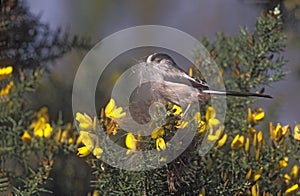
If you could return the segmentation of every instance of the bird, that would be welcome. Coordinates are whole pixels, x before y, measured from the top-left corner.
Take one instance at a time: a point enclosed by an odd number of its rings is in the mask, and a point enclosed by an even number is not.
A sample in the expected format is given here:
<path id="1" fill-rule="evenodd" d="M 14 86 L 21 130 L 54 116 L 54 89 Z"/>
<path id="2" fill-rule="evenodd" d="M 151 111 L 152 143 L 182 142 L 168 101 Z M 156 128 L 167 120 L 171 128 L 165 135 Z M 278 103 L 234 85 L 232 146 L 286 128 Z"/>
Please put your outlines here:
<path id="1" fill-rule="evenodd" d="M 134 90 L 129 99 L 131 103 L 129 107 L 130 112 L 133 114 L 139 123 L 146 123 L 151 119 L 148 110 L 151 104 L 156 101 L 162 102 L 162 100 L 167 101 L 182 107 L 182 108 L 186 108 L 191 104 L 197 102 L 204 102 L 210 99 L 211 95 L 222 96 L 252 97 L 273 98 L 269 95 L 260 93 L 244 92 L 211 89 L 206 81 L 204 80 L 197 79 L 191 76 L 176 64 L 172 57 L 164 53 L 152 53 L 146 57 L 141 65 L 144 66 L 143 73 L 141 77 L 146 76 L 151 76 L 155 79 L 144 83 L 143 83 Z M 146 115 L 140 115 L 146 111 Z"/>

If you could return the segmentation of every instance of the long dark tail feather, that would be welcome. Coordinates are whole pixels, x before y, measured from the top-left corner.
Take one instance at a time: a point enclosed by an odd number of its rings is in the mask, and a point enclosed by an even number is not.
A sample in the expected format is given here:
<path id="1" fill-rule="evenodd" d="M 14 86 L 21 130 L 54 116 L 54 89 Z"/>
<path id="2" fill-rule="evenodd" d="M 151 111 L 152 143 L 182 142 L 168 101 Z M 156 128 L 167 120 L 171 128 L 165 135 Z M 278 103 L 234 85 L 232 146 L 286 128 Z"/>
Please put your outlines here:
<path id="1" fill-rule="evenodd" d="M 204 90 L 201 92 L 210 94 L 214 95 L 218 95 L 231 96 L 248 97 L 259 97 L 268 98 L 272 98 L 272 96 L 264 94 L 255 93 L 247 92 L 228 91 L 224 91 L 210 90 Z"/>

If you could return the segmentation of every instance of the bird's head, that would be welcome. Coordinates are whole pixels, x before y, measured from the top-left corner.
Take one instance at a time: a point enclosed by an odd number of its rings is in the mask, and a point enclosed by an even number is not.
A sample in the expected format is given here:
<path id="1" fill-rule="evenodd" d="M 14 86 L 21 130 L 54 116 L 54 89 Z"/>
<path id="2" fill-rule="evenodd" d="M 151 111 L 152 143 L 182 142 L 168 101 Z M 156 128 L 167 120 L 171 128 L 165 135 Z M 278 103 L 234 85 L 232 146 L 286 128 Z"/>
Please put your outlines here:
<path id="1" fill-rule="evenodd" d="M 154 53 L 150 55 L 146 58 L 146 63 L 150 63 L 163 64 L 172 64 L 174 65 L 175 63 L 173 59 L 168 55 L 163 53 Z"/>

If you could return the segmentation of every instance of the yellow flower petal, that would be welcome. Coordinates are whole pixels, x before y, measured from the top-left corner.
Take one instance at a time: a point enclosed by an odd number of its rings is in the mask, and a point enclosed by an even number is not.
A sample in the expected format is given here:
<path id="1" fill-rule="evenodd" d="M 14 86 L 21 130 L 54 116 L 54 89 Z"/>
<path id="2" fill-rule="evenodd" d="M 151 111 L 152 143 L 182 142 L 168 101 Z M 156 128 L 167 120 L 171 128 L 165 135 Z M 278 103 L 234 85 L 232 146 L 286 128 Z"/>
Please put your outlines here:
<path id="1" fill-rule="evenodd" d="M 239 133 L 234 139 L 231 144 L 231 148 L 233 149 L 237 149 L 243 146 L 244 142 L 244 136 L 239 136 Z"/>
<path id="2" fill-rule="evenodd" d="M 182 108 L 179 106 L 174 104 L 172 108 L 173 114 L 178 115 L 180 115 L 182 112 Z"/>
<path id="3" fill-rule="evenodd" d="M 287 167 L 288 165 L 288 157 L 284 157 L 284 159 L 279 161 L 279 165 L 282 167 Z"/>
<path id="4" fill-rule="evenodd" d="M 187 127 L 188 123 L 188 121 L 180 121 L 179 123 L 181 124 L 174 126 L 179 129 L 185 129 L 183 128 Z"/>
<path id="5" fill-rule="evenodd" d="M 210 141 L 214 141 L 218 140 L 218 136 L 214 135 L 210 135 L 212 134 L 208 135 L 207 140 Z"/>
<path id="6" fill-rule="evenodd" d="M 251 178 L 252 170 L 251 168 L 250 168 L 246 175 L 246 179 L 249 180 Z"/>
<path id="7" fill-rule="evenodd" d="M 252 123 L 252 113 L 251 108 L 248 108 L 247 117 L 247 121 L 249 124 Z"/>
<path id="8" fill-rule="evenodd" d="M 93 122 L 91 118 L 92 117 L 89 117 L 86 113 L 82 114 L 78 112 L 76 114 L 76 119 L 79 123 L 79 125 L 80 129 L 85 130 L 92 130 L 93 128 Z"/>
<path id="9" fill-rule="evenodd" d="M 250 147 L 250 141 L 248 137 L 246 138 L 245 147 L 245 151 L 248 152 Z"/>
<path id="10" fill-rule="evenodd" d="M 298 184 L 295 184 L 293 185 L 287 189 L 284 193 L 287 194 L 292 194 L 297 192 L 299 187 L 298 188 Z"/>
<path id="11" fill-rule="evenodd" d="M 165 132 L 164 128 L 160 127 L 158 127 L 154 129 L 151 135 L 151 138 L 154 139 L 158 138 L 159 137 L 164 135 L 165 133 Z"/>
<path id="12" fill-rule="evenodd" d="M 209 119 L 214 119 L 216 116 L 216 112 L 214 108 L 210 106 L 209 106 L 206 111 L 206 115 L 205 118 L 206 116 L 206 121 L 209 121 Z"/>
<path id="13" fill-rule="evenodd" d="M 112 113 L 113 110 L 115 106 L 115 102 L 114 99 L 110 99 L 110 100 L 105 109 L 105 113 L 107 117 L 108 115 L 108 114 Z"/>
<path id="14" fill-rule="evenodd" d="M 28 131 L 25 131 L 22 136 L 21 138 L 22 140 L 23 141 L 27 143 L 30 143 L 31 141 L 31 137 Z"/>
<path id="15" fill-rule="evenodd" d="M 60 142 L 61 141 L 62 131 L 63 130 L 59 129 L 56 134 L 55 139 L 56 142 Z"/>
<path id="16" fill-rule="evenodd" d="M 282 127 L 282 135 L 286 136 L 284 137 L 288 136 L 288 135 L 290 131 L 290 125 L 284 125 L 286 126 Z"/>
<path id="17" fill-rule="evenodd" d="M 198 126 L 198 132 L 201 133 L 205 132 L 207 129 L 207 124 L 203 121 L 201 121 Z"/>
<path id="18" fill-rule="evenodd" d="M 125 139 L 125 144 L 128 149 L 132 150 L 136 150 L 136 143 L 137 141 L 135 137 L 132 133 L 128 133 Z"/>
<path id="19" fill-rule="evenodd" d="M 293 179 L 297 179 L 299 170 L 299 166 L 295 165 L 294 165 L 291 170 L 291 173 L 290 174 Z"/>
<path id="20" fill-rule="evenodd" d="M 97 147 L 93 150 L 93 154 L 97 159 L 101 159 L 100 158 L 103 152 L 102 148 L 98 147 Z"/>
<path id="21" fill-rule="evenodd" d="M 34 131 L 34 136 L 37 137 L 43 137 L 44 134 L 42 129 L 37 129 L 35 130 Z"/>
<path id="22" fill-rule="evenodd" d="M 156 147 L 157 151 L 164 150 L 166 149 L 166 145 L 164 139 L 160 137 L 156 139 Z"/>
<path id="23" fill-rule="evenodd" d="M 81 147 L 77 149 L 78 151 L 77 155 L 79 155 L 79 157 L 84 157 L 90 154 L 90 151 L 88 147 L 84 146 L 82 147 Z"/>
<path id="24" fill-rule="evenodd" d="M 91 150 L 92 149 L 94 148 L 94 142 L 91 134 L 85 131 L 80 131 L 80 135 L 79 136 L 81 141 L 87 148 Z"/>
<path id="25" fill-rule="evenodd" d="M 193 77 L 193 72 L 192 68 L 189 68 L 189 76 L 192 77 Z"/>
<path id="26" fill-rule="evenodd" d="M 293 135 L 294 139 L 298 140 L 299 142 L 300 140 L 300 124 L 296 124 L 298 125 L 295 125 L 294 130 L 294 134 Z"/>
<path id="27" fill-rule="evenodd" d="M 259 186 L 257 183 L 251 187 L 251 192 L 252 196 L 259 196 Z"/>
<path id="28" fill-rule="evenodd" d="M 202 119 L 201 118 L 201 113 L 200 112 L 196 112 L 196 113 L 193 118 L 194 118 L 195 122 L 200 123 Z"/>
<path id="29" fill-rule="evenodd" d="M 44 130 L 44 136 L 45 138 L 49 138 L 51 136 L 53 128 L 52 130 L 52 128 L 50 124 L 48 123 L 46 123 Z"/>
<path id="30" fill-rule="evenodd" d="M 214 118 L 215 119 L 209 119 L 209 121 L 208 121 L 210 125 L 214 126 L 218 126 L 220 123 L 220 121 L 219 120 Z"/>
<path id="31" fill-rule="evenodd" d="M 264 111 L 260 108 L 259 107 L 258 111 L 253 114 L 253 119 L 254 123 L 258 123 L 256 122 L 261 121 L 264 119 Z"/>
<path id="32" fill-rule="evenodd" d="M 262 141 L 263 137 L 263 132 L 261 131 L 260 130 L 257 134 L 257 141 L 260 143 Z"/>
<path id="33" fill-rule="evenodd" d="M 290 181 L 291 179 L 291 177 L 287 174 L 285 174 L 284 176 L 284 180 L 287 185 Z"/>
<path id="34" fill-rule="evenodd" d="M 252 135 L 254 135 L 256 132 L 256 130 L 252 127 L 251 126 L 248 130 L 248 133 Z"/>
<path id="35" fill-rule="evenodd" d="M 11 74 L 13 70 L 13 67 L 12 66 L 8 66 L 6 67 L 0 68 L 0 76 L 7 75 Z"/>
<path id="36" fill-rule="evenodd" d="M 253 180 L 256 181 L 260 179 L 262 174 L 263 170 L 261 167 L 254 175 Z"/>
<path id="37" fill-rule="evenodd" d="M 126 114 L 126 113 L 122 111 L 124 110 L 120 107 L 116 108 L 115 109 L 112 113 L 111 117 L 114 118 L 121 118 L 125 116 Z"/>
<path id="38" fill-rule="evenodd" d="M 200 190 L 200 192 L 198 196 L 205 196 L 205 188 L 203 186 Z"/>
<path id="39" fill-rule="evenodd" d="M 105 109 L 105 115 L 108 117 L 113 119 L 114 118 L 121 118 L 125 116 L 126 114 L 126 112 L 123 112 L 123 111 L 122 107 L 118 107 L 118 108 L 116 107 L 114 99 L 110 99 L 110 100 Z"/>
<path id="40" fill-rule="evenodd" d="M 227 137 L 228 137 L 226 133 L 222 136 L 222 137 L 218 142 L 218 147 L 222 147 L 225 143 L 227 139 Z"/>

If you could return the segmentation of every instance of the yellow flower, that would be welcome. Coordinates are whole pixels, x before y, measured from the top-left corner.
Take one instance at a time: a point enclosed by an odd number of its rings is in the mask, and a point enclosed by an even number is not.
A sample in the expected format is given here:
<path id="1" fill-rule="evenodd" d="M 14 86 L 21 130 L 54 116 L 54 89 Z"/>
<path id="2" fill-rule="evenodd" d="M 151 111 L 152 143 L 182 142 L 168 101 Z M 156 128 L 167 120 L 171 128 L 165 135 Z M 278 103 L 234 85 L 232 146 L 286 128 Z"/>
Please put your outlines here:
<path id="1" fill-rule="evenodd" d="M 96 130 L 96 126 L 97 120 L 96 122 L 96 118 L 95 116 L 93 121 L 91 118 L 92 117 L 89 117 L 86 113 L 82 114 L 78 112 L 76 113 L 76 117 L 75 119 L 79 122 L 79 126 L 80 130 L 87 131 L 88 131 Z"/>
<path id="2" fill-rule="evenodd" d="M 110 99 L 110 100 L 105 109 L 105 113 L 107 117 L 114 119 L 121 118 L 125 116 L 126 114 L 126 112 L 123 112 L 123 108 L 121 107 L 117 107 L 115 104 L 115 103 L 114 99 Z"/>
<path id="3" fill-rule="evenodd" d="M 222 132 L 223 128 L 223 126 L 220 126 L 215 132 L 215 134 L 209 134 L 207 139 L 210 141 L 214 141 L 218 140 Z"/>
<path id="4" fill-rule="evenodd" d="M 0 68 L 0 78 L 2 78 L 7 76 L 11 74 L 13 70 L 13 67 L 12 66 L 8 66 L 6 67 Z"/>
<path id="5" fill-rule="evenodd" d="M 256 184 L 254 184 L 251 188 L 251 190 L 252 196 L 259 196 L 259 186 L 257 182 Z"/>
<path id="6" fill-rule="evenodd" d="M 132 133 L 128 133 L 125 139 L 125 143 L 126 147 L 130 150 L 136 150 L 137 144 L 137 140 L 133 134 Z"/>
<path id="7" fill-rule="evenodd" d="M 245 147 L 245 151 L 248 152 L 250 147 L 250 141 L 248 137 L 246 138 Z"/>
<path id="8" fill-rule="evenodd" d="M 9 94 L 14 85 L 14 83 L 15 82 L 11 81 L 6 85 L 6 87 L 1 89 L 0 92 L 0 96 L 4 96 Z"/>
<path id="9" fill-rule="evenodd" d="M 88 147 L 86 146 L 82 146 L 84 147 L 81 147 L 77 149 L 78 151 L 77 155 L 79 155 L 79 157 L 84 157 L 90 154 L 90 151 Z"/>
<path id="10" fill-rule="evenodd" d="M 101 159 L 100 158 L 103 152 L 102 148 L 98 147 L 97 147 L 93 150 L 93 154 L 97 159 Z"/>
<path id="11" fill-rule="evenodd" d="M 200 112 L 196 112 L 193 118 L 194 118 L 194 120 L 198 123 L 202 121 L 201 114 Z"/>
<path id="12" fill-rule="evenodd" d="M 45 118 L 42 117 L 37 120 L 37 121 L 32 123 L 30 127 L 33 128 L 33 133 L 35 137 L 42 137 L 49 138 L 51 135 L 52 133 L 52 129 L 53 130 L 51 126 L 45 119 Z"/>
<path id="13" fill-rule="evenodd" d="M 92 196 L 100 196 L 100 193 L 96 190 L 94 190 L 92 194 Z"/>
<path id="14" fill-rule="evenodd" d="M 295 165 L 294 165 L 291 170 L 291 173 L 290 174 L 293 179 L 297 179 L 299 171 L 299 166 Z"/>
<path id="15" fill-rule="evenodd" d="M 198 126 L 198 132 L 201 133 L 205 132 L 207 129 L 207 124 L 203 121 L 201 121 Z"/>
<path id="16" fill-rule="evenodd" d="M 165 131 L 163 127 L 158 127 L 154 129 L 151 135 L 151 138 L 154 139 L 158 138 L 159 137 L 164 135 L 165 133 Z"/>
<path id="17" fill-rule="evenodd" d="M 101 149 L 98 145 L 97 139 L 99 139 L 94 137 L 96 137 L 95 135 L 85 131 L 80 131 L 80 134 L 77 140 L 77 145 L 81 144 L 82 142 L 84 145 L 84 146 L 77 149 L 78 151 L 77 155 L 81 156 L 79 157 L 84 157 L 88 155 L 92 152 L 94 156 L 98 159 L 100 158 L 103 152 L 102 147 Z M 72 140 L 68 142 L 73 142 L 73 140 Z M 70 139 L 72 139 L 71 137 Z"/>
<path id="18" fill-rule="evenodd" d="M 290 181 L 291 179 L 291 177 L 287 174 L 285 174 L 284 176 L 284 180 L 287 185 Z"/>
<path id="19" fill-rule="evenodd" d="M 258 143 L 262 143 L 261 142 L 263 138 L 263 133 L 264 132 L 260 131 L 257 133 L 257 139 Z"/>
<path id="20" fill-rule="evenodd" d="M 157 151 L 164 150 L 166 149 L 166 144 L 163 138 L 160 137 L 156 139 L 156 147 Z"/>
<path id="21" fill-rule="evenodd" d="M 27 130 L 23 133 L 23 134 L 21 138 L 22 140 L 23 141 L 29 144 L 31 141 L 31 137 Z"/>
<path id="22" fill-rule="evenodd" d="M 55 139 L 56 142 L 60 142 L 62 133 L 62 131 L 63 130 L 59 129 L 56 134 Z"/>
<path id="23" fill-rule="evenodd" d="M 193 72 L 192 68 L 189 68 L 189 76 L 192 77 L 193 77 Z"/>
<path id="24" fill-rule="evenodd" d="M 279 161 L 280 168 L 281 167 L 287 167 L 288 163 L 288 157 L 284 157 L 284 159 Z"/>
<path id="25" fill-rule="evenodd" d="M 198 129 L 199 133 L 205 132 L 207 129 L 206 123 L 202 120 L 200 112 L 196 112 L 196 113 L 193 118 L 194 118 L 195 121 L 198 125 Z"/>
<path id="26" fill-rule="evenodd" d="M 209 106 L 206 111 L 206 116 L 205 114 L 206 121 L 210 121 L 208 120 L 213 119 L 216 117 L 216 112 L 214 108 L 210 106 Z"/>
<path id="27" fill-rule="evenodd" d="M 220 122 L 217 118 L 216 120 L 216 112 L 214 108 L 210 106 L 209 106 L 206 111 L 206 116 L 205 114 L 206 122 L 207 122 L 209 126 L 217 126 L 221 123 Z"/>
<path id="28" fill-rule="evenodd" d="M 205 196 L 205 188 L 203 186 L 200 190 L 199 196 Z"/>
<path id="29" fill-rule="evenodd" d="M 253 112 L 252 113 L 251 108 L 248 108 L 248 113 L 247 120 L 249 124 L 250 124 L 254 123 L 255 125 L 258 121 L 262 121 L 264 118 L 264 112 L 262 108 L 258 108 Z"/>
<path id="30" fill-rule="evenodd" d="M 92 149 L 94 148 L 94 142 L 92 136 L 89 132 L 84 131 L 80 131 L 80 132 L 79 136 L 77 140 L 77 144 L 83 143 L 87 148 L 91 150 Z"/>
<path id="31" fill-rule="evenodd" d="M 254 133 L 253 140 L 253 146 L 256 147 L 257 143 L 257 133 Z"/>
<path id="32" fill-rule="evenodd" d="M 298 188 L 298 184 L 295 184 L 293 185 L 287 189 L 284 193 L 286 195 L 290 195 L 297 192 L 299 187 Z"/>
<path id="33" fill-rule="evenodd" d="M 231 148 L 233 149 L 237 149 L 243 146 L 244 142 L 244 136 L 240 136 L 239 134 L 237 135 L 236 136 L 233 140 L 231 144 Z"/>
<path id="34" fill-rule="evenodd" d="M 256 130 L 252 127 L 251 126 L 248 130 L 248 132 L 250 135 L 254 135 L 256 132 Z"/>
<path id="35" fill-rule="evenodd" d="M 254 175 L 253 180 L 255 181 L 259 180 L 262 174 L 263 170 L 263 168 L 260 168 Z"/>
<path id="36" fill-rule="evenodd" d="M 173 114 L 177 115 L 181 115 L 182 113 L 182 108 L 179 106 L 174 104 L 172 108 Z"/>
<path id="37" fill-rule="evenodd" d="M 257 148 L 256 151 L 255 156 L 255 160 L 258 160 L 260 155 L 260 148 Z"/>
<path id="38" fill-rule="evenodd" d="M 183 121 L 179 120 L 177 125 L 174 126 L 179 129 L 185 129 L 183 128 L 187 127 L 188 123 L 188 121 Z"/>
<path id="39" fill-rule="evenodd" d="M 60 142 L 66 142 L 69 138 L 68 139 L 69 132 L 71 129 L 71 123 L 68 123 L 65 129 L 62 133 L 61 135 Z"/>
<path id="40" fill-rule="evenodd" d="M 49 121 L 48 108 L 47 107 L 44 107 L 40 108 L 40 109 L 36 114 L 36 118 L 39 118 L 37 119 L 42 118 L 43 118 L 48 122 Z"/>
<path id="41" fill-rule="evenodd" d="M 264 132 L 260 131 L 256 134 L 255 134 L 257 138 L 258 148 L 257 150 L 260 150 L 261 146 L 262 147 L 263 133 Z"/>
<path id="42" fill-rule="evenodd" d="M 283 137 L 284 135 L 284 137 L 288 136 L 290 128 L 290 127 L 291 126 L 287 125 L 283 127 L 280 124 L 280 123 L 277 124 L 275 130 L 273 124 L 274 123 L 270 122 L 270 136 L 272 140 L 277 141 L 281 140 Z"/>
<path id="43" fill-rule="evenodd" d="M 293 135 L 294 139 L 298 140 L 299 142 L 300 140 L 300 124 L 296 124 L 298 125 L 295 125 L 294 130 L 294 134 Z"/>
<path id="44" fill-rule="evenodd" d="M 227 139 L 227 137 L 228 137 L 226 133 L 222 136 L 222 137 L 218 142 L 218 147 L 222 147 L 225 143 Z"/>
<path id="45" fill-rule="evenodd" d="M 13 71 L 13 67 L 11 66 L 6 66 L 8 67 L 4 67 L 0 68 L 0 80 L 5 78 L 9 76 L 10 76 Z"/>
<path id="46" fill-rule="evenodd" d="M 246 179 L 249 180 L 251 178 L 252 170 L 251 168 L 250 168 L 246 175 Z"/>

